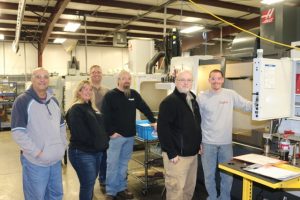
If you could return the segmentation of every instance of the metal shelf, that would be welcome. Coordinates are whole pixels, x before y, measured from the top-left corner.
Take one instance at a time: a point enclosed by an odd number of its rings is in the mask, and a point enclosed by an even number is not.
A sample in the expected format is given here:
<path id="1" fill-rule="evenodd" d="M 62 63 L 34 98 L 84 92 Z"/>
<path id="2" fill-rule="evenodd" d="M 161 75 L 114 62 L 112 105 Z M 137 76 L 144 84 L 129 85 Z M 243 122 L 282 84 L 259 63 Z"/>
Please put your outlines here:
<path id="1" fill-rule="evenodd" d="M 12 105 L 14 103 L 11 101 L 0 101 L 0 105 Z"/>
<path id="2" fill-rule="evenodd" d="M 15 82 L 0 82 L 0 115 L 0 130 L 8 128 L 10 128 L 10 124 L 11 124 L 10 118 L 12 106 L 14 101 L 17 96 L 17 83 Z"/>
<path id="3" fill-rule="evenodd" d="M 159 143 L 159 141 L 157 140 L 150 140 L 152 141 L 141 139 L 143 138 L 136 137 L 136 141 L 143 143 L 145 148 L 144 150 L 136 151 L 134 152 L 131 159 L 140 165 L 140 167 L 132 170 L 130 172 L 131 175 L 138 180 L 143 184 L 142 194 L 147 196 L 148 190 L 151 186 L 156 185 L 161 181 L 158 180 L 163 180 L 163 168 L 160 166 L 163 166 L 162 161 L 162 157 L 158 153 L 150 151 L 150 145 L 154 145 Z"/>

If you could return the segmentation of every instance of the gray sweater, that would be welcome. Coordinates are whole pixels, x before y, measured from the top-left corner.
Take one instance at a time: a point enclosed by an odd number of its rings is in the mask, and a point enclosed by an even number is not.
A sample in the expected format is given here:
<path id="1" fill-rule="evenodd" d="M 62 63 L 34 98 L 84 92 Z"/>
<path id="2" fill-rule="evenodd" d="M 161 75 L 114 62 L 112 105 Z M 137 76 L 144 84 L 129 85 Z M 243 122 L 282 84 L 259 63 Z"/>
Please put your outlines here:
<path id="1" fill-rule="evenodd" d="M 51 166 L 62 159 L 67 146 L 66 133 L 66 129 L 57 100 L 49 93 L 47 93 L 47 98 L 45 102 L 41 101 L 35 92 L 32 87 L 23 94 L 17 97 L 13 105 L 12 114 L 12 120 L 11 125 L 13 138 L 20 147 L 23 153 L 24 157 L 32 163 L 41 166 Z M 41 150 L 42 152 L 41 156 L 37 156 Z"/>
<path id="2" fill-rule="evenodd" d="M 222 88 L 220 92 L 214 92 L 210 90 L 200 93 L 197 99 L 200 108 L 200 112 L 202 120 L 201 122 L 202 134 L 202 142 L 206 144 L 224 145 L 232 143 L 232 135 L 233 113 L 233 109 L 237 108 L 247 112 L 250 112 L 252 109 L 252 103 L 242 97 L 233 90 L 227 89 Z"/>

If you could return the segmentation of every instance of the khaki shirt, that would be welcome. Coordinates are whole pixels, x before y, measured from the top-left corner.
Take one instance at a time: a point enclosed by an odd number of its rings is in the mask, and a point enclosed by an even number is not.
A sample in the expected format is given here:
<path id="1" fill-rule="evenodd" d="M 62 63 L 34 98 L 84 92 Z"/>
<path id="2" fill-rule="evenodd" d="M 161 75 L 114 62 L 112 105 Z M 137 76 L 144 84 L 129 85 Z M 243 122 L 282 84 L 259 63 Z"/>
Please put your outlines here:
<path id="1" fill-rule="evenodd" d="M 93 86 L 92 89 L 93 87 L 93 91 L 95 96 L 95 100 L 96 106 L 101 113 L 101 109 L 104 95 L 109 91 L 109 89 L 105 87 L 101 86 L 98 88 L 97 88 Z"/>

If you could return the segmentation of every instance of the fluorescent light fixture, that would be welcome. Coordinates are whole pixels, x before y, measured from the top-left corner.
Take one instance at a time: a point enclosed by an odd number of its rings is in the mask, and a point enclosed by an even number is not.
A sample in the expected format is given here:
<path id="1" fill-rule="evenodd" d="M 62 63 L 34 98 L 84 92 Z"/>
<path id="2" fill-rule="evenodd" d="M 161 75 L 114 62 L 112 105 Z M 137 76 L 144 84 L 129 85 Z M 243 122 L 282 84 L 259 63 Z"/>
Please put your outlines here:
<path id="1" fill-rule="evenodd" d="M 4 40 L 4 34 L 0 34 L 0 40 Z"/>
<path id="2" fill-rule="evenodd" d="M 52 42 L 55 43 L 60 43 L 60 44 L 64 42 L 66 39 L 64 38 L 57 38 Z"/>
<path id="3" fill-rule="evenodd" d="M 216 44 L 212 42 L 203 42 L 202 45 L 212 46 Z"/>
<path id="4" fill-rule="evenodd" d="M 217 41 L 230 42 L 234 41 L 232 40 L 234 39 L 222 38 L 214 38 L 211 40 Z"/>
<path id="5" fill-rule="evenodd" d="M 264 4 L 270 5 L 273 4 L 285 1 L 283 0 L 262 0 L 261 3 Z"/>
<path id="6" fill-rule="evenodd" d="M 201 18 L 189 17 L 185 17 L 181 20 L 185 22 L 197 22 L 203 20 Z"/>
<path id="7" fill-rule="evenodd" d="M 191 33 L 202 30 L 205 28 L 202 26 L 193 26 L 188 28 L 187 28 L 180 31 L 182 33 Z"/>
<path id="8" fill-rule="evenodd" d="M 65 27 L 64 30 L 65 31 L 74 32 L 80 27 L 80 23 L 78 23 L 68 22 Z"/>

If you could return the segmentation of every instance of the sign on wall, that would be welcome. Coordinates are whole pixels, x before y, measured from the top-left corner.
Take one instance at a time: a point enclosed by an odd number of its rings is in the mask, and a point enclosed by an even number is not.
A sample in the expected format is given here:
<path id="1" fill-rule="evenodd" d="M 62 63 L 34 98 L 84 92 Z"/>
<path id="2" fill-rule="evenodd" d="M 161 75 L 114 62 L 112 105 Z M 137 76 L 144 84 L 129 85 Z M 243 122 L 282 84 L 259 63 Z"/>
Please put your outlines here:
<path id="1" fill-rule="evenodd" d="M 275 20 L 275 9 L 273 8 L 265 10 L 264 9 L 261 13 L 261 23 L 264 24 L 273 23 Z"/>

